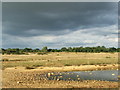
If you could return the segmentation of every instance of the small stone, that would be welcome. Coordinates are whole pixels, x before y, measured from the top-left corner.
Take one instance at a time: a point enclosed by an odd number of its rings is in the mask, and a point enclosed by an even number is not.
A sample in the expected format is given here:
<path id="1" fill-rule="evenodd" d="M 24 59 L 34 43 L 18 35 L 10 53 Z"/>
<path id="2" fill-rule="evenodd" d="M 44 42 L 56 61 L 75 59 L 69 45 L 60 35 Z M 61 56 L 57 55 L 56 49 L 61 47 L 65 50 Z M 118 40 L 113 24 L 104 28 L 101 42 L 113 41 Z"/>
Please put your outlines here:
<path id="1" fill-rule="evenodd" d="M 54 75 L 54 73 L 51 73 L 51 75 Z"/>
<path id="2" fill-rule="evenodd" d="M 79 77 L 79 75 L 76 76 Z"/>
<path id="3" fill-rule="evenodd" d="M 48 73 L 48 77 L 52 76 L 51 75 L 51 73 Z"/>
<path id="4" fill-rule="evenodd" d="M 80 78 L 77 79 L 80 80 Z"/>
<path id="5" fill-rule="evenodd" d="M 61 80 L 59 79 L 58 77 L 57 81 Z"/>
<path id="6" fill-rule="evenodd" d="M 18 84 L 23 82 L 21 82 L 21 81 L 17 81 Z"/>
<path id="7" fill-rule="evenodd" d="M 114 75 L 116 74 L 111 74 Z"/>
<path id="8" fill-rule="evenodd" d="M 59 74 L 62 75 L 62 73 Z"/>

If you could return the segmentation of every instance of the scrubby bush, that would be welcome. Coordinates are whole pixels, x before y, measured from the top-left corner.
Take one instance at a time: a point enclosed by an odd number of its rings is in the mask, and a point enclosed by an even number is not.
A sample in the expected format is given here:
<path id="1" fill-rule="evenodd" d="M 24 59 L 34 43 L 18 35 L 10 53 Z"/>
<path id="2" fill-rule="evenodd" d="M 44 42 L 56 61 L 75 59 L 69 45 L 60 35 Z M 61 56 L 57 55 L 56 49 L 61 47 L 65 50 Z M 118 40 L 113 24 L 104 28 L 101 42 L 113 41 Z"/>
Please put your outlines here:
<path id="1" fill-rule="evenodd" d="M 73 66 L 69 64 L 68 64 L 64 64 L 64 66 Z"/>

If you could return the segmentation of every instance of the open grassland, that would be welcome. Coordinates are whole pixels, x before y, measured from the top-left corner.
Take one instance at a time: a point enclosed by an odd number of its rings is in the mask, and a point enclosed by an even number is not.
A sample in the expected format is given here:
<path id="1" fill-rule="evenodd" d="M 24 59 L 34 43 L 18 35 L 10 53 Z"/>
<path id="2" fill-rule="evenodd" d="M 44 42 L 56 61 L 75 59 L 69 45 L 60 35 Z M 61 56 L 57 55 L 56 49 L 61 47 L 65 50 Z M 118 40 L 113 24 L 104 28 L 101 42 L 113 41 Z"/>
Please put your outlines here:
<path id="1" fill-rule="evenodd" d="M 72 66 L 89 65 L 93 65 L 110 64 L 117 64 L 118 62 L 118 53 L 82 53 L 66 52 L 52 52 L 54 53 L 49 53 L 42 55 L 33 54 L 25 55 L 2 55 L 3 67 L 3 68 L 10 67 L 22 66 L 25 67 L 32 67 L 36 68 L 37 67 L 42 67 L 40 66 L 45 67 L 43 66 L 48 67 L 55 67 L 68 66 Z"/>
<path id="2" fill-rule="evenodd" d="M 74 81 L 63 81 L 51 80 L 47 80 L 42 76 L 49 72 L 56 72 L 73 71 L 92 70 L 114 69 L 118 69 L 118 53 L 82 53 L 64 52 L 55 52 L 53 53 L 49 53 L 41 55 L 34 54 L 24 55 L 2 55 L 2 61 L 3 67 L 2 74 L 3 78 L 2 79 L 2 88 L 118 88 L 118 82 L 101 81 L 93 80 Z"/>

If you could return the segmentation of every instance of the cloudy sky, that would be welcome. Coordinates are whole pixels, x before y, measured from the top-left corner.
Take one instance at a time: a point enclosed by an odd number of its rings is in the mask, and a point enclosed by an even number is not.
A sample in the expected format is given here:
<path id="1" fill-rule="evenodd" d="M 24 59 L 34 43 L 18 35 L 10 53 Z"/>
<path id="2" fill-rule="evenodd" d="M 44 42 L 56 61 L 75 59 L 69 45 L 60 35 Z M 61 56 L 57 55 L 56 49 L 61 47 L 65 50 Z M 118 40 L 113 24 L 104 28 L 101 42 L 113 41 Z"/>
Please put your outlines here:
<path id="1" fill-rule="evenodd" d="M 118 18 L 118 7 L 117 3 L 113 2 L 84 2 L 71 2 L 73 3 L 67 2 L 44 2 L 46 3 L 40 2 L 4 2 L 2 5 L 2 21 L 3 25 L 2 26 L 3 43 L 3 48 L 23 48 L 27 47 L 34 48 L 41 48 L 44 46 L 48 46 L 48 48 L 52 48 L 71 47 L 77 47 L 82 46 L 86 47 L 87 46 L 100 46 L 113 47 L 117 47 L 118 43 L 118 28 L 117 24 Z"/>

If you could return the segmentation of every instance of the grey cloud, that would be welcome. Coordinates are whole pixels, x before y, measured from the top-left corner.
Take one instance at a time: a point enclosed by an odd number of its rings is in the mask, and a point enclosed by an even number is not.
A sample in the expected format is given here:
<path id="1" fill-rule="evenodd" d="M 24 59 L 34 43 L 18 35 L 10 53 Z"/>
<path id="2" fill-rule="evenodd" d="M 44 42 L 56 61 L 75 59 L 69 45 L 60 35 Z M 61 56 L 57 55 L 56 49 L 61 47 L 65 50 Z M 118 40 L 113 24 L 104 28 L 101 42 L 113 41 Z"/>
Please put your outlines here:
<path id="1" fill-rule="evenodd" d="M 96 2 L 92 3 L 69 3 L 54 3 L 33 2 L 16 2 L 18 3 L 12 2 L 4 2 L 2 6 L 3 6 L 3 33 L 9 34 L 12 35 L 28 37 L 32 36 L 48 34 L 51 35 L 60 35 L 64 34 L 69 33 L 78 29 L 86 28 L 101 27 L 106 26 L 113 25 L 117 23 L 117 18 L 116 20 L 117 14 L 117 3 L 99 3 Z M 67 32 L 65 31 L 68 30 Z"/>
<path id="2" fill-rule="evenodd" d="M 89 2 L 83 3 L 84 2 L 70 3 L 54 3 L 32 2 L 16 2 L 18 3 L 12 2 L 3 2 L 2 8 L 3 14 L 2 12 L 3 18 L 3 27 L 2 25 L 3 31 L 3 47 L 8 48 L 10 47 L 13 48 L 17 47 L 22 48 L 28 47 L 35 48 L 42 48 L 43 46 L 47 46 L 50 48 L 60 48 L 65 46 L 68 47 L 73 46 L 71 47 L 82 46 L 90 46 L 103 45 L 108 47 L 109 46 L 114 46 L 118 45 L 114 41 L 116 37 L 117 29 L 116 30 L 117 22 L 117 3 L 110 3 L 106 2 L 102 3 L 98 2 L 90 3 Z M 104 37 L 104 35 L 108 35 L 108 37 Z"/>

